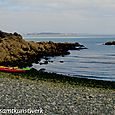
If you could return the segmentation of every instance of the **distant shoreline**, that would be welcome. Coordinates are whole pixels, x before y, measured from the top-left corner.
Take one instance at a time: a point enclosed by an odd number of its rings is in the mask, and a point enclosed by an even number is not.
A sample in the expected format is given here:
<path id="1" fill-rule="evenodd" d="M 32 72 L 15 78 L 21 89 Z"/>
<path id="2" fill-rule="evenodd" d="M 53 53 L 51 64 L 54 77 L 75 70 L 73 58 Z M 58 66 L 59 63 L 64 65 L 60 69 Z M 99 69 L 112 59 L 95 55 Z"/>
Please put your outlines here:
<path id="1" fill-rule="evenodd" d="M 68 37 L 75 38 L 105 38 L 106 37 L 115 38 L 115 37 L 114 33 L 113 35 L 97 35 L 93 34 L 95 35 L 91 34 L 78 34 L 66 33 L 68 34 L 64 33 L 25 33 L 27 34 L 22 34 L 23 37 L 55 37 L 68 38 Z"/>

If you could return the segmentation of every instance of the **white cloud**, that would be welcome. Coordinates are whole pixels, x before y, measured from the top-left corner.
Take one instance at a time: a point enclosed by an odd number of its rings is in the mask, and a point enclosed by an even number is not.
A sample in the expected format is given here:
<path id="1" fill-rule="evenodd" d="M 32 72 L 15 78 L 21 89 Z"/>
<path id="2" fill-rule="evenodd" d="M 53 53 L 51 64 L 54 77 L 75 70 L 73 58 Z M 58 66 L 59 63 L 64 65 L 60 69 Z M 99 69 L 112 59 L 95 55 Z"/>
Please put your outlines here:
<path id="1" fill-rule="evenodd" d="M 0 20 L 1 20 L 0 24 L 3 29 L 7 28 L 9 30 L 28 31 L 60 31 L 83 32 L 87 33 L 94 32 L 100 33 L 98 32 L 107 32 L 108 30 L 108 33 L 114 32 L 115 28 L 114 22 L 115 16 L 115 1 L 113 0 L 0 0 Z M 106 26 L 108 29 L 104 30 Z"/>
<path id="2" fill-rule="evenodd" d="M 115 1 L 113 0 L 90 0 L 92 1 L 88 0 L 8 0 L 4 0 L 4 3 L 2 0 L 3 4 L 3 7 L 0 7 L 4 9 L 4 10 L 25 11 L 29 12 L 30 11 L 37 12 L 41 12 L 48 13 L 46 12 L 55 13 L 64 13 L 75 12 L 82 15 L 87 16 L 85 15 L 92 16 L 90 15 L 94 16 L 98 16 L 99 13 L 99 17 L 101 15 L 106 16 L 107 14 L 107 16 L 111 15 L 111 16 L 115 14 L 114 12 L 115 8 Z"/>

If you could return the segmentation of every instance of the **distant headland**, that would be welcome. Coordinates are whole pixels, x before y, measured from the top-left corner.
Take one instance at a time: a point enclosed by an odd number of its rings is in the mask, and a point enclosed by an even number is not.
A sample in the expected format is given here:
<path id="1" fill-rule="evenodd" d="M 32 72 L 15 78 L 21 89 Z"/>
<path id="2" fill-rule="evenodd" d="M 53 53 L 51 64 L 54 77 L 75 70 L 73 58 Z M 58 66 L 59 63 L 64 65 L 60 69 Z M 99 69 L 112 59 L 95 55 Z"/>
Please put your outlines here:
<path id="1" fill-rule="evenodd" d="M 69 50 L 74 50 L 82 49 L 86 48 L 82 45 L 78 43 L 55 43 L 51 41 L 47 42 L 40 42 L 28 41 L 24 40 L 22 36 L 19 34 L 15 32 L 13 33 L 9 33 L 0 31 L 0 65 L 4 65 L 9 66 L 7 65 L 14 66 L 23 66 L 30 65 L 35 62 L 37 62 L 44 56 L 56 56 L 65 55 L 69 54 Z"/>
<path id="2" fill-rule="evenodd" d="M 32 32 L 23 34 L 25 36 L 38 37 L 93 37 L 97 38 L 95 37 L 100 38 L 98 37 L 103 38 L 107 37 L 114 38 L 115 38 L 115 34 L 109 34 L 111 35 L 107 34 L 94 34 L 80 33 L 65 33 L 51 32 Z"/>

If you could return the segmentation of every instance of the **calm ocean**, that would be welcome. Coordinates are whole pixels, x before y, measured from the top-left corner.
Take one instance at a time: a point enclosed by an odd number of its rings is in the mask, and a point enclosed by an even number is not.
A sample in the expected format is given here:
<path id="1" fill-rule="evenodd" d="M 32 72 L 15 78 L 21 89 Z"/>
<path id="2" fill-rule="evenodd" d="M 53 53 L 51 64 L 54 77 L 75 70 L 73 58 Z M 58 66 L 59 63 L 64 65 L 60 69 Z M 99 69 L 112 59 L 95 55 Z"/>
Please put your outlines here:
<path id="1" fill-rule="evenodd" d="M 111 38 L 107 37 L 100 38 L 93 37 L 87 38 L 89 37 L 71 37 L 63 38 L 65 37 L 60 38 L 56 37 L 25 37 L 25 39 L 35 41 L 45 41 L 64 42 L 78 42 L 81 44 L 85 45 L 88 49 L 86 49 L 78 51 L 70 51 L 71 54 L 63 57 L 59 56 L 55 57 L 50 57 L 50 60 L 54 62 L 52 63 L 40 65 L 38 64 L 33 64 L 33 67 L 37 69 L 45 68 L 47 72 L 54 72 L 60 74 L 68 75 L 70 76 L 84 78 L 102 80 L 115 81 L 115 46 L 109 46 L 101 45 L 107 41 L 115 40 L 115 37 Z M 63 63 L 60 63 L 60 61 L 63 61 Z"/>

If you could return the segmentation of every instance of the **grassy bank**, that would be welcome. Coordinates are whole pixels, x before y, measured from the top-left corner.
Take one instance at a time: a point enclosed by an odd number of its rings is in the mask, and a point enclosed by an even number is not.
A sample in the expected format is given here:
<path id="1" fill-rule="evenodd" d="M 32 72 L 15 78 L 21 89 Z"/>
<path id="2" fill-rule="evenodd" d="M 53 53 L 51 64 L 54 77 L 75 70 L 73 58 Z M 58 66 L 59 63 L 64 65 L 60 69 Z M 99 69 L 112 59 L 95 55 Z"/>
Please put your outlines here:
<path id="1" fill-rule="evenodd" d="M 6 76 L 8 77 L 17 79 L 24 78 L 32 80 L 36 80 L 39 81 L 37 80 L 52 82 L 56 83 L 60 83 L 67 84 L 65 83 L 72 85 L 81 86 L 92 87 L 108 89 L 115 89 L 115 82 L 107 81 L 98 80 L 94 80 L 82 78 L 68 77 L 70 76 L 59 75 L 55 73 L 50 73 L 34 70 L 36 69 L 32 69 L 26 73 L 5 73 L 1 72 L 0 75 L 0 77 L 6 77 Z"/>

